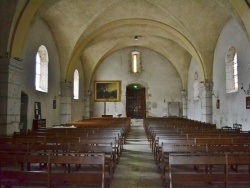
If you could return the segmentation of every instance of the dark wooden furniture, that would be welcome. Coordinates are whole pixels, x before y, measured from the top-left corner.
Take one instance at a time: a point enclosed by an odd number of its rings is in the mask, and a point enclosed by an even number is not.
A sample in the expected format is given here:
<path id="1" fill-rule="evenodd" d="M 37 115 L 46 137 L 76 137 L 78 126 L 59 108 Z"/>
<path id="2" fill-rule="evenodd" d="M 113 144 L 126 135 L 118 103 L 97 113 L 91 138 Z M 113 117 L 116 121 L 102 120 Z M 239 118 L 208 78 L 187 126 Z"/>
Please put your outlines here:
<path id="1" fill-rule="evenodd" d="M 108 118 L 112 118 L 114 116 L 112 115 L 102 115 L 102 117 Z"/>
<path id="2" fill-rule="evenodd" d="M 18 186 L 41 187 L 57 187 L 59 186 L 64 187 L 68 186 L 77 185 L 85 187 L 98 187 L 105 188 L 105 158 L 104 154 L 99 153 L 79 153 L 76 155 L 64 153 L 64 155 L 55 155 L 44 153 L 45 154 L 29 153 L 5 153 L 0 152 L 0 183 L 6 187 Z M 70 167 L 77 166 L 81 167 L 77 171 L 77 173 L 70 170 Z M 47 164 L 49 168 L 40 169 L 39 163 Z M 23 167 L 25 164 L 29 164 L 27 170 Z M 68 173 L 65 173 L 66 165 L 68 169 Z"/>
<path id="3" fill-rule="evenodd" d="M 46 128 L 46 119 L 33 119 L 33 130 L 37 130 L 42 128 Z"/>

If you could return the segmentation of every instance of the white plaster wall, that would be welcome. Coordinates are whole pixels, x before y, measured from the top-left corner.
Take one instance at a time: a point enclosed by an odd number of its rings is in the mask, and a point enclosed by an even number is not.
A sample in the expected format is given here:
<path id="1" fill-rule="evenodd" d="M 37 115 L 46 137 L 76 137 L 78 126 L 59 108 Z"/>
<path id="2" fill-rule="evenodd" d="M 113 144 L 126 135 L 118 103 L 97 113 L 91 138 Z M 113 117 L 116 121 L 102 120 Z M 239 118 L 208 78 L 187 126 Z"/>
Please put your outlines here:
<path id="1" fill-rule="evenodd" d="M 22 80 L 22 84 L 21 91 L 25 92 L 28 96 L 28 129 L 32 129 L 32 123 L 34 116 L 34 102 L 41 102 L 41 108 L 42 118 L 46 119 L 47 127 L 54 125 L 60 124 L 60 96 L 56 98 L 56 109 L 53 109 L 53 103 L 54 97 L 60 93 L 60 67 L 57 49 L 52 35 L 47 25 L 41 20 L 37 20 L 33 22 L 33 23 L 27 36 L 22 53 L 22 55 L 24 66 L 24 70 Z M 35 90 L 35 59 L 37 51 L 40 45 L 44 45 L 47 49 L 49 57 L 48 84 L 48 93 L 39 92 Z"/>
<path id="2" fill-rule="evenodd" d="M 216 109 L 216 99 L 217 98 L 213 97 L 213 122 L 219 127 L 227 125 L 227 126 L 231 126 L 235 123 L 242 124 L 244 130 L 250 130 L 250 110 L 246 108 L 246 96 L 241 89 L 241 82 L 247 90 L 249 88 L 250 80 L 250 46 L 248 38 L 245 35 L 241 28 L 235 20 L 231 18 L 226 24 L 221 32 L 215 49 L 214 58 L 213 74 L 214 90 L 214 94 L 219 95 L 220 105 L 220 109 Z M 239 86 L 239 91 L 235 93 L 226 94 L 225 69 L 225 58 L 228 48 L 231 45 L 236 48 L 238 56 L 238 64 Z"/>
<path id="3" fill-rule="evenodd" d="M 130 63 L 129 58 L 130 58 L 130 54 L 133 48 L 127 48 L 115 52 L 109 56 L 101 63 L 97 69 L 93 80 L 99 81 L 104 80 L 122 80 L 122 86 L 121 91 L 122 93 L 121 98 L 121 102 L 106 102 L 106 114 L 109 114 L 115 116 L 120 113 L 124 116 L 126 116 L 126 86 L 132 83 L 138 83 L 146 87 L 146 94 L 147 116 L 152 116 L 157 117 L 168 116 L 168 102 L 181 102 L 181 95 L 182 85 L 181 80 L 176 70 L 170 62 L 158 53 L 146 48 L 136 48 L 141 52 L 142 66 L 143 71 L 139 74 L 134 75 L 130 73 L 129 67 Z M 104 104 L 101 102 L 93 102 L 93 116 L 100 117 L 104 112 Z"/>
<path id="4" fill-rule="evenodd" d="M 197 64 L 193 57 L 191 60 L 191 61 L 189 69 L 188 78 L 188 92 L 187 109 L 187 118 L 199 121 L 203 120 L 202 119 L 201 101 L 200 99 L 194 99 L 194 92 L 193 85 L 195 73 L 196 71 L 198 74 L 199 79 L 201 76 L 198 65 Z M 197 80 L 200 82 L 200 79 Z"/>
<path id="5" fill-rule="evenodd" d="M 71 119 L 72 121 L 76 121 L 81 120 L 83 116 L 85 111 L 84 106 L 84 98 L 85 94 L 84 87 L 84 74 L 81 62 L 79 61 L 78 61 L 75 67 L 79 72 L 79 99 L 72 99 L 71 112 Z M 72 79 L 72 84 L 73 82 L 73 77 Z"/>

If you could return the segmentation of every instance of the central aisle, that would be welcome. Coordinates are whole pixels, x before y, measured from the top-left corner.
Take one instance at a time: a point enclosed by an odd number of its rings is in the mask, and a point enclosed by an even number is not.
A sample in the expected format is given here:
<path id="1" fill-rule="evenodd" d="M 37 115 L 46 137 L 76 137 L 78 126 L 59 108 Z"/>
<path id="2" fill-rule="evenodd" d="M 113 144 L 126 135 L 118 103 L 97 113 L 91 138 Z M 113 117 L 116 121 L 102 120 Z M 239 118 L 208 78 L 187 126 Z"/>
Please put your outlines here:
<path id="1" fill-rule="evenodd" d="M 154 160 L 152 152 L 149 146 L 143 126 L 142 120 L 132 120 L 131 126 L 131 130 L 126 141 L 122 155 L 115 171 L 114 178 L 111 184 L 111 188 L 146 188 L 144 187 L 153 188 L 163 188 L 161 177 Z"/>

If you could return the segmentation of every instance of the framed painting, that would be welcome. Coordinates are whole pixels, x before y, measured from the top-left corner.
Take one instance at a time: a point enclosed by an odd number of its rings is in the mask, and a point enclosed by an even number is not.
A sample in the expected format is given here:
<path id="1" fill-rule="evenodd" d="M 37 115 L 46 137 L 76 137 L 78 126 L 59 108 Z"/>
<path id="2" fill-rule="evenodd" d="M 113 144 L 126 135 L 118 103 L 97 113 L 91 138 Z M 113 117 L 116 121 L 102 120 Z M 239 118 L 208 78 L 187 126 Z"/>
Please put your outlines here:
<path id="1" fill-rule="evenodd" d="M 121 81 L 95 81 L 94 86 L 94 101 L 97 102 L 117 102 L 121 100 Z"/>

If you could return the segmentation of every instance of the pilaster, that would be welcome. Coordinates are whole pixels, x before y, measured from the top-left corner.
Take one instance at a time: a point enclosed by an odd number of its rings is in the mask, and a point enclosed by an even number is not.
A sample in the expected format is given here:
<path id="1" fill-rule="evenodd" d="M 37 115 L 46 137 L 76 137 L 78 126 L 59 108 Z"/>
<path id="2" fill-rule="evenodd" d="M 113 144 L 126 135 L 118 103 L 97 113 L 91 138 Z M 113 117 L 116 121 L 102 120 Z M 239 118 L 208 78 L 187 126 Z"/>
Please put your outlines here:
<path id="1" fill-rule="evenodd" d="M 0 102 L 1 106 L 0 111 L 0 134 L 3 135 L 11 135 L 14 131 L 19 131 L 20 117 L 21 95 L 21 82 L 23 69 L 23 65 L 21 61 L 11 58 L 0 58 Z"/>
<path id="2" fill-rule="evenodd" d="M 183 90 L 184 91 L 181 91 L 182 107 L 182 117 L 187 118 L 187 91 Z"/>
<path id="3" fill-rule="evenodd" d="M 90 103 L 91 99 L 90 101 L 92 94 L 91 90 L 90 92 L 89 90 L 87 93 L 86 91 L 85 98 L 85 118 L 88 119 L 90 118 Z"/>
<path id="4" fill-rule="evenodd" d="M 208 123 L 212 123 L 212 93 L 213 83 L 200 83 L 200 93 L 202 109 L 202 121 Z"/>
<path id="5" fill-rule="evenodd" d="M 71 122 L 71 108 L 73 93 L 73 86 L 71 82 L 65 82 L 61 83 L 61 113 L 60 120 L 61 124 L 65 124 L 69 122 Z"/>

